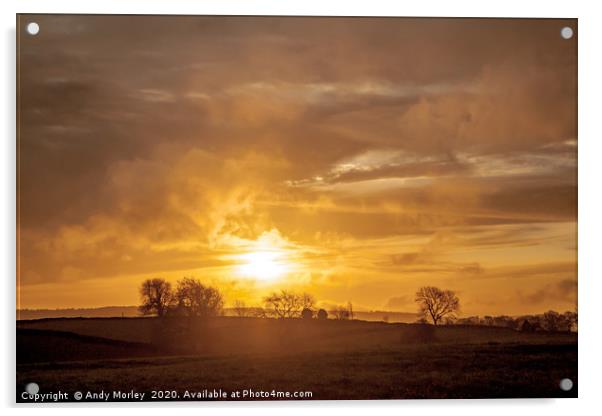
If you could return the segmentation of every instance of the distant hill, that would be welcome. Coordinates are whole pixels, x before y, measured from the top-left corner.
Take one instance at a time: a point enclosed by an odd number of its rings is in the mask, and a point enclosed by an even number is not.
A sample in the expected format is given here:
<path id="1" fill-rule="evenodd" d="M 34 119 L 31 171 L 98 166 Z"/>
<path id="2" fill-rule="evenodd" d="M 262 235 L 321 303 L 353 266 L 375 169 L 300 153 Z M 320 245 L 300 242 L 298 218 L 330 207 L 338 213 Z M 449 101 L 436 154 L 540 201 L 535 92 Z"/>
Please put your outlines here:
<path id="1" fill-rule="evenodd" d="M 419 319 L 419 315 L 416 313 L 402 312 L 380 311 L 354 311 L 354 318 L 356 319 L 368 321 L 384 321 L 392 323 L 414 323 Z"/>
<path id="2" fill-rule="evenodd" d="M 89 308 L 49 309 L 25 309 L 17 310 L 17 320 L 25 320 L 49 318 L 72 318 L 76 317 L 95 318 L 118 317 L 135 317 L 140 316 L 137 306 L 107 306 L 109 307 Z M 402 312 L 378 311 L 355 311 L 354 314 L 355 319 L 370 321 L 381 321 L 405 323 L 410 323 L 414 322 L 418 319 L 418 315 L 414 313 Z M 224 308 L 224 315 L 229 316 L 235 315 L 233 308 Z"/>
<path id="3" fill-rule="evenodd" d="M 137 306 L 107 306 L 109 307 L 89 308 L 50 309 L 25 309 L 17 310 L 17 320 L 24 320 L 48 318 L 62 318 L 85 317 L 131 317 L 140 316 Z"/>

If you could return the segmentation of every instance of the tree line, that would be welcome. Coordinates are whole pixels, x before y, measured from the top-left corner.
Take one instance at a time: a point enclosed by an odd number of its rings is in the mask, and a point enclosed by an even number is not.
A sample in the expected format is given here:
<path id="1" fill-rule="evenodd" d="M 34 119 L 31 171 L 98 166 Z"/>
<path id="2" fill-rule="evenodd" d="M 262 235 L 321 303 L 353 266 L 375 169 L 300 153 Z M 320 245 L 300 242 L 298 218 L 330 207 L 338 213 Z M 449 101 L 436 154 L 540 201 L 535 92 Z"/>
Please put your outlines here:
<path id="1" fill-rule="evenodd" d="M 171 316 L 209 317 L 221 315 L 223 311 L 224 303 L 223 296 L 218 289 L 203 284 L 200 280 L 188 277 L 186 277 L 177 282 L 176 289 L 172 288 L 171 283 L 161 278 L 148 279 L 143 282 L 140 289 L 141 304 L 139 308 L 140 312 L 144 315 L 156 315 L 160 317 Z"/>
<path id="2" fill-rule="evenodd" d="M 506 315 L 492 316 L 472 316 L 458 319 L 450 323 L 454 324 L 478 326 L 505 327 L 526 332 L 546 331 L 551 332 L 563 331 L 570 332 L 576 329 L 578 321 L 578 315 L 577 311 L 568 311 L 561 313 L 551 310 L 542 314 L 534 315 L 526 315 L 515 317 L 511 317 Z"/>
<path id="3" fill-rule="evenodd" d="M 449 325 L 474 325 L 504 327 L 527 332 L 546 331 L 550 332 L 563 331 L 571 332 L 576 328 L 578 317 L 577 311 L 568 311 L 561 313 L 551 310 L 540 315 L 531 315 L 512 317 L 504 315 L 498 316 L 474 316 L 463 318 L 458 318 L 457 313 L 460 309 L 460 300 L 453 291 L 440 289 L 435 287 L 422 287 L 416 294 L 415 300 L 419 306 L 420 318 L 417 323 L 431 323 L 435 325 L 442 323 Z"/>
<path id="4" fill-rule="evenodd" d="M 507 316 L 493 316 L 458 318 L 457 315 L 460 310 L 460 300 L 455 292 L 431 286 L 424 286 L 417 291 L 414 299 L 417 304 L 420 318 L 416 323 L 478 325 L 505 327 L 525 331 L 571 331 L 577 326 L 577 311 L 561 313 L 549 311 L 541 315 L 532 315 L 515 318 Z M 183 277 L 174 288 L 171 283 L 162 278 L 146 279 L 140 287 L 141 304 L 139 308 L 143 315 L 169 316 L 208 317 L 223 315 L 224 297 L 218 289 L 204 284 L 199 280 L 189 277 Z M 324 320 L 330 318 L 344 320 L 354 319 L 353 305 L 350 301 L 345 305 L 337 306 L 327 312 L 324 308 L 317 309 L 315 297 L 311 294 L 282 290 L 270 294 L 263 299 L 263 307 L 249 307 L 241 300 L 235 301 L 233 310 L 238 317 L 265 317 L 315 319 Z"/>
<path id="5" fill-rule="evenodd" d="M 188 276 L 178 281 L 175 288 L 167 281 L 161 278 L 147 279 L 140 285 L 140 294 L 141 304 L 138 308 L 143 315 L 154 315 L 160 317 L 170 316 L 211 317 L 222 315 L 224 307 L 224 297 L 218 289 L 204 284 L 199 280 Z M 314 296 L 305 292 L 300 293 L 284 290 L 270 294 L 263 299 L 263 307 L 247 307 L 243 301 L 237 300 L 234 305 L 234 311 L 238 317 L 270 317 L 279 318 L 328 319 L 329 315 L 334 319 L 345 320 L 354 318 L 353 307 L 351 302 L 343 306 L 337 306 L 329 312 L 324 309 L 317 309 Z"/>

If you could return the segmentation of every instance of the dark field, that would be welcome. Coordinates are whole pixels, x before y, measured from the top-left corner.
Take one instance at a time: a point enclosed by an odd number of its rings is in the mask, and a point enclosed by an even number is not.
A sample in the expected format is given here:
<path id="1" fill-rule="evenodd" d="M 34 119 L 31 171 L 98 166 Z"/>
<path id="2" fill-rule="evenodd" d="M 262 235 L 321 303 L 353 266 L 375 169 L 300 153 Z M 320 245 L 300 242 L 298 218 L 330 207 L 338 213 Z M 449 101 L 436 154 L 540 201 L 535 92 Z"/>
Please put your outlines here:
<path id="1" fill-rule="evenodd" d="M 17 322 L 17 401 L 27 382 L 34 381 L 40 385 L 41 392 L 110 391 L 116 390 L 146 392 L 145 401 L 153 390 L 174 390 L 181 400 L 185 391 L 194 392 L 220 390 L 228 392 L 249 390 L 270 392 L 311 392 L 309 399 L 367 399 L 577 397 L 577 346 L 575 334 L 522 333 L 503 328 L 396 324 L 356 321 L 315 321 L 242 318 L 218 318 L 209 322 L 185 324 L 180 320 L 161 320 L 149 318 L 67 319 Z M 571 378 L 575 384 L 571 392 L 563 392 L 557 385 L 562 378 Z M 230 400 L 286 398 L 277 394 L 261 398 L 239 397 Z"/>

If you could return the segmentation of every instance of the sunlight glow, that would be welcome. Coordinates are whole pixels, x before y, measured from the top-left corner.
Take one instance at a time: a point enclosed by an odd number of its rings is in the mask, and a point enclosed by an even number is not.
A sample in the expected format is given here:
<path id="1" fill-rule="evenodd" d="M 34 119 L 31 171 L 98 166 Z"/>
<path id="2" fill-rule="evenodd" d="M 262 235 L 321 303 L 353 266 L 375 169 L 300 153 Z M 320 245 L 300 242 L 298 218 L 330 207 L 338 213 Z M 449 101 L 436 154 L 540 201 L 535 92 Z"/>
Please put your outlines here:
<path id="1" fill-rule="evenodd" d="M 239 267 L 239 273 L 244 276 L 259 279 L 257 280 L 270 281 L 275 280 L 282 277 L 287 271 L 287 265 L 281 260 L 282 254 L 274 251 L 258 251 L 240 255 L 239 258 L 243 262 Z"/>

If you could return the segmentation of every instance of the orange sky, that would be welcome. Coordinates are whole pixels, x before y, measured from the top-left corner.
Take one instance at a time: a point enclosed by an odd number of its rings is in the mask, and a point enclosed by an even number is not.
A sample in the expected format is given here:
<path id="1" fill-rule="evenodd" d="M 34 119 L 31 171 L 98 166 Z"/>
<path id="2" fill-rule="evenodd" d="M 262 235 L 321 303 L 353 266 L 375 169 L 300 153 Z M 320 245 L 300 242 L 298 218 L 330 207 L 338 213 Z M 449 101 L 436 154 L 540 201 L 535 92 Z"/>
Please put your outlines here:
<path id="1" fill-rule="evenodd" d="M 42 27 L 37 37 L 21 35 L 19 49 L 19 307 L 24 308 L 84 307 L 137 304 L 137 287 L 144 278 L 159 276 L 172 280 L 191 275 L 222 288 L 228 306 L 240 298 L 253 305 L 271 290 L 285 288 L 310 291 L 324 306 L 352 301 L 357 308 L 415 311 L 414 293 L 423 284 L 458 291 L 463 314 L 514 314 L 572 310 L 576 302 L 576 152 L 576 39 L 564 40 L 559 35 L 562 26 L 576 27 L 576 20 L 497 20 L 461 19 L 48 16 L 22 17 L 21 24 L 35 19 Z"/>

